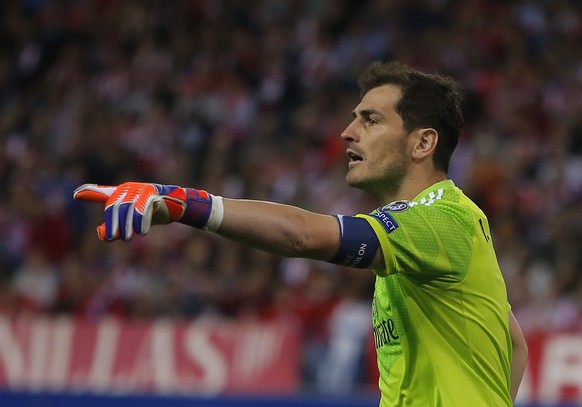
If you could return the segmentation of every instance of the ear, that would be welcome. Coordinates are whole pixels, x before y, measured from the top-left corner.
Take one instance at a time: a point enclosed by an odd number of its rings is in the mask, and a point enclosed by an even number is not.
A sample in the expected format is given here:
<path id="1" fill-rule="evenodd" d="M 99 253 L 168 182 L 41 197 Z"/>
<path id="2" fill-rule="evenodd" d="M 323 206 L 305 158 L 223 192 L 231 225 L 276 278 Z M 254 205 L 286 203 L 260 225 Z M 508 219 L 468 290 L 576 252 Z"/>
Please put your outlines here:
<path id="1" fill-rule="evenodd" d="M 412 151 L 412 155 L 413 159 L 418 160 L 422 160 L 427 157 L 432 156 L 437 145 L 438 141 L 438 132 L 433 128 L 422 128 L 415 131 L 414 143 Z"/>

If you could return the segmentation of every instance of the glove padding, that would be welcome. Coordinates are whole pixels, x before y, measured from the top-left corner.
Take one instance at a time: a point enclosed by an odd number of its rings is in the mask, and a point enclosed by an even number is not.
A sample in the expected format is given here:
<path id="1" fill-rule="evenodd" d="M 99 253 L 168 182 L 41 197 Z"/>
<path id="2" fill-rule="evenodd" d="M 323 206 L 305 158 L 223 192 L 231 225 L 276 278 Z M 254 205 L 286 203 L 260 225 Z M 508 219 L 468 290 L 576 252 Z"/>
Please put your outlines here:
<path id="1" fill-rule="evenodd" d="M 143 236 L 147 234 L 152 224 L 152 219 L 155 209 L 157 214 L 162 214 L 160 223 L 170 223 L 181 219 L 187 206 L 187 192 L 179 186 L 148 183 L 127 182 L 117 186 L 104 186 L 93 184 L 85 184 L 76 189 L 73 194 L 74 199 L 105 203 L 104 223 L 97 227 L 98 239 L 110 241 L 121 239 L 125 241 L 131 240 L 135 233 Z"/>

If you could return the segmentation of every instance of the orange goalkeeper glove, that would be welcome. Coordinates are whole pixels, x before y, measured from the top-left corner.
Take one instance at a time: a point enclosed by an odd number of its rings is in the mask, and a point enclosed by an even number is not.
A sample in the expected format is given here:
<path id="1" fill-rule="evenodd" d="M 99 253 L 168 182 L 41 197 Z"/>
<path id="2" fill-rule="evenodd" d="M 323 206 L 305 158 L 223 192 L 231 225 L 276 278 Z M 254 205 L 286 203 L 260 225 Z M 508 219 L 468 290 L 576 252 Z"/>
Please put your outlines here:
<path id="1" fill-rule="evenodd" d="M 120 239 L 124 241 L 130 241 L 135 234 L 146 235 L 153 224 L 164 224 L 172 222 L 178 222 L 202 229 L 216 231 L 220 225 L 223 215 L 222 197 L 210 195 L 206 191 L 170 185 L 165 185 L 150 183 L 127 182 L 117 186 L 105 186 L 93 184 L 85 184 L 77 188 L 73 194 L 74 199 L 79 200 L 98 202 L 105 204 L 104 218 L 105 222 L 96 228 L 99 239 L 110 241 Z"/>

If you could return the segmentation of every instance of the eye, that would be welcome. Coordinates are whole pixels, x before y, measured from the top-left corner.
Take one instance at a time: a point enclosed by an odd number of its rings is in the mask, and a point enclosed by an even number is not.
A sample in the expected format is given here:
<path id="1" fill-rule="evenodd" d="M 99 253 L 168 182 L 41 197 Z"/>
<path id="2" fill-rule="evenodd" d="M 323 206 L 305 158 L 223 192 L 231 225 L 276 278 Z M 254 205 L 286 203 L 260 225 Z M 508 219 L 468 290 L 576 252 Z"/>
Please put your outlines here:
<path id="1" fill-rule="evenodd" d="M 368 119 L 367 117 L 366 123 L 365 121 L 366 126 L 371 126 L 378 123 L 374 118 L 370 117 Z"/>

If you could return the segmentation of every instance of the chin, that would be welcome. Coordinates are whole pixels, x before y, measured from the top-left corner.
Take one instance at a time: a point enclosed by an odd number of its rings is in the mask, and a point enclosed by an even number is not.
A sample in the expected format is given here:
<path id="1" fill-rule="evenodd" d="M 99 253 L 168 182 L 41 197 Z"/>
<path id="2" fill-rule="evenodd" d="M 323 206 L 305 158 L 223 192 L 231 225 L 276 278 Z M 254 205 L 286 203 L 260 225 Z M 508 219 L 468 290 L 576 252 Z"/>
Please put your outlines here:
<path id="1" fill-rule="evenodd" d="M 363 180 L 357 178 L 348 174 L 346 177 L 346 183 L 351 187 L 362 189 L 365 189 L 366 182 Z"/>
<path id="2" fill-rule="evenodd" d="M 379 198 L 379 190 L 381 190 L 382 182 L 373 182 L 375 180 L 358 178 L 348 175 L 346 177 L 346 182 L 349 186 L 354 188 L 359 189 L 372 195 Z"/>

